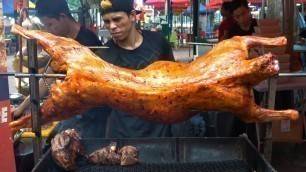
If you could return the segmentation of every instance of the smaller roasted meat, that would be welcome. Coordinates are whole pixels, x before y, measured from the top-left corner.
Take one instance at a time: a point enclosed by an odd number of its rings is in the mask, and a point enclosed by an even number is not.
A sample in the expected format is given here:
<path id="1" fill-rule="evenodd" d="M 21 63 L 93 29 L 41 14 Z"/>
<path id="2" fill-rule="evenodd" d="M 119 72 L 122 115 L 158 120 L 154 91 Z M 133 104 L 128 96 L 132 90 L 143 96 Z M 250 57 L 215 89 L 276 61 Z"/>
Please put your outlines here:
<path id="1" fill-rule="evenodd" d="M 82 145 L 80 141 L 80 137 L 78 133 L 73 129 L 69 129 L 64 131 L 63 131 L 55 136 L 51 141 L 51 151 L 53 158 L 57 164 L 57 165 L 66 170 L 73 170 L 75 167 L 75 161 L 79 155 L 84 155 L 85 153 L 84 147 Z"/>
<path id="2" fill-rule="evenodd" d="M 96 151 L 89 155 L 88 160 L 92 163 L 98 165 L 119 165 L 119 164 L 123 166 L 132 165 L 139 163 L 138 156 L 138 151 L 135 147 L 131 146 L 125 146 L 121 148 L 122 149 L 117 148 L 117 143 L 115 142 L 111 142 L 110 145 L 100 149 Z"/>
<path id="3" fill-rule="evenodd" d="M 135 147 L 131 146 L 125 146 L 121 148 L 119 152 L 120 152 L 121 156 L 121 161 L 120 165 L 125 166 L 130 165 L 134 165 L 139 163 L 138 155 L 138 151 Z"/>
<path id="4" fill-rule="evenodd" d="M 117 147 L 117 143 L 115 142 L 111 142 L 110 145 L 96 151 L 89 155 L 88 160 L 92 163 L 98 165 L 118 165 L 120 164 L 121 156 L 118 152 Z"/>

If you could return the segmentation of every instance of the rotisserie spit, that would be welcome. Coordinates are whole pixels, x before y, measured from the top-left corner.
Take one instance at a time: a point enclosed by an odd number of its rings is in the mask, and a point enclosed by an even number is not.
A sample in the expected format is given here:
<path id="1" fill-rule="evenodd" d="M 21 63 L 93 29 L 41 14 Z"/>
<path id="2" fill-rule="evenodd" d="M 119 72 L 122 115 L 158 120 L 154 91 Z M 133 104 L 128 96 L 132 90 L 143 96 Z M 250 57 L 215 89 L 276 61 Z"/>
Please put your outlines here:
<path id="1" fill-rule="evenodd" d="M 270 38 L 247 36 L 241 37 L 237 36 L 219 43 L 208 53 L 187 64 L 177 62 L 161 61 L 156 62 L 141 70 L 133 70 L 121 68 L 105 62 L 86 47 L 71 39 L 60 37 L 41 31 L 27 30 L 15 24 L 10 31 L 28 38 L 35 38 L 51 56 L 52 60 L 51 67 L 56 73 L 66 73 L 66 78 L 52 85 L 50 95 L 41 107 L 42 117 L 42 123 L 58 120 L 63 120 L 82 113 L 95 106 L 108 105 L 146 120 L 163 123 L 176 123 L 188 119 L 200 111 L 209 110 L 218 110 L 232 113 L 246 122 L 257 122 L 288 119 L 294 120 L 298 118 L 298 112 L 294 110 L 287 110 L 277 111 L 262 108 L 255 104 L 251 88 L 263 80 L 278 74 L 279 70 L 279 65 L 273 54 L 269 53 L 253 59 L 248 59 L 248 48 L 256 46 L 286 46 L 286 37 Z M 30 126 L 30 113 L 20 119 L 9 124 L 12 131 Z"/>

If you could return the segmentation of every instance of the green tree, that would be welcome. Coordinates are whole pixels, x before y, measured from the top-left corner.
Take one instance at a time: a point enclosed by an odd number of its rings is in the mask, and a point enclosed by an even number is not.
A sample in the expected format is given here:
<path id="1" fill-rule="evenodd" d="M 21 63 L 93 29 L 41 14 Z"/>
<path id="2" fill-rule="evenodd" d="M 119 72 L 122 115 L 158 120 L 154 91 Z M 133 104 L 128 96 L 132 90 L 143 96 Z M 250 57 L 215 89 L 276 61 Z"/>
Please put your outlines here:
<path id="1" fill-rule="evenodd" d="M 80 0 L 67 0 L 68 5 L 70 10 L 74 10 L 79 8 L 80 6 L 81 8 L 81 4 Z M 36 4 L 37 0 L 29 0 L 32 2 L 35 4 Z M 50 3 L 52 3 L 51 0 Z"/>
<path id="2" fill-rule="evenodd" d="M 81 4 L 80 0 L 67 0 L 68 5 L 70 10 L 74 10 L 79 8 L 80 6 L 81 8 Z"/>

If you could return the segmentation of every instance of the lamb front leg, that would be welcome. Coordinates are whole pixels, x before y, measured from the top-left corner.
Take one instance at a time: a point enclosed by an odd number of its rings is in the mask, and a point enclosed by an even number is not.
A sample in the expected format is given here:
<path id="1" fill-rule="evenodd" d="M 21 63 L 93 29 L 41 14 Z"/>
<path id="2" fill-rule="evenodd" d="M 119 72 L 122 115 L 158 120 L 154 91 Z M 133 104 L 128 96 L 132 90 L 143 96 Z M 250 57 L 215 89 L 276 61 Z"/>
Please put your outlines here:
<path id="1" fill-rule="evenodd" d="M 263 37 L 251 36 L 244 36 L 240 38 L 246 43 L 246 44 L 248 48 L 249 48 L 257 46 L 274 46 L 272 47 L 279 46 L 285 46 L 287 43 L 287 39 L 284 37 L 267 38 Z"/>
<path id="2" fill-rule="evenodd" d="M 269 53 L 264 55 L 250 60 L 246 60 L 242 61 L 241 67 L 242 71 L 241 70 L 242 76 L 238 78 L 239 83 L 243 83 L 248 85 L 252 87 L 258 84 L 262 81 L 269 78 L 270 77 L 276 76 L 279 72 L 280 66 L 279 68 L 279 63 L 278 61 L 273 54 Z"/>

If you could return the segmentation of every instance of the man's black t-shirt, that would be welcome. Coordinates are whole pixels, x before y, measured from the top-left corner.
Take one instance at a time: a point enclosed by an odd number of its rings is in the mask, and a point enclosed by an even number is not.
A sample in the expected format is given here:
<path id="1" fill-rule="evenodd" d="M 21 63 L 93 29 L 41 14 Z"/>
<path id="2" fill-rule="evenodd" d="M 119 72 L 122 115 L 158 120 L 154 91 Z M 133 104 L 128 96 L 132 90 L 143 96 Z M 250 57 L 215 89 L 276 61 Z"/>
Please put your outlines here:
<path id="1" fill-rule="evenodd" d="M 169 43 L 166 39 L 162 34 L 158 32 L 154 32 L 143 30 L 141 33 L 143 37 L 143 43 L 137 48 L 133 50 L 127 50 L 120 47 L 111 39 L 104 45 L 110 48 L 105 49 L 105 54 L 102 54 L 101 58 L 106 61 L 115 65 L 118 66 L 130 69 L 140 69 L 144 68 L 154 62 L 159 60 L 174 61 L 173 53 Z"/>
<path id="2" fill-rule="evenodd" d="M 161 60 L 174 61 L 173 53 L 169 43 L 161 33 L 157 32 L 145 31 L 140 31 L 143 37 L 143 41 L 141 45 L 137 48 L 133 50 L 127 50 L 120 47 L 112 40 L 108 41 L 105 45 L 111 48 L 104 49 L 99 53 L 102 59 L 117 66 L 132 69 L 142 69 L 154 62 Z M 113 108 L 109 119 L 108 130 L 109 131 L 108 136 L 111 138 L 125 138 L 148 137 L 167 137 L 171 136 L 171 131 L 170 125 L 166 125 L 162 124 L 149 122 L 138 118 L 120 111 Z"/>
<path id="3" fill-rule="evenodd" d="M 110 114 L 110 109 L 107 107 L 95 107 L 85 112 L 80 116 L 77 116 L 60 122 L 56 129 L 56 132 L 60 133 L 59 132 L 64 130 L 73 128 L 78 131 L 78 132 L 82 138 L 104 138 L 105 136 L 106 125 L 108 116 L 109 112 Z M 80 30 L 76 38 L 74 39 L 77 41 L 81 44 L 87 46 L 101 46 L 102 44 L 97 35 L 93 32 L 87 28 L 83 26 L 81 26 Z"/>
<path id="4" fill-rule="evenodd" d="M 249 30 L 246 31 L 246 30 L 241 29 L 241 28 L 238 24 L 237 22 L 229 31 L 228 34 L 228 38 L 232 38 L 234 36 L 240 36 L 253 35 L 251 34 L 255 32 L 254 27 L 257 26 L 257 21 L 256 19 L 252 19 L 251 25 Z"/>
<path id="5" fill-rule="evenodd" d="M 102 42 L 99 39 L 96 34 L 89 29 L 83 26 L 81 26 L 78 34 L 76 38 L 74 39 L 78 42 L 83 45 L 88 46 L 102 46 Z"/>

